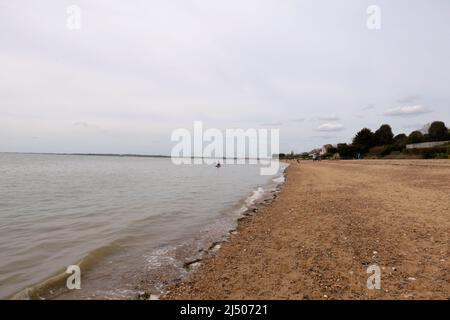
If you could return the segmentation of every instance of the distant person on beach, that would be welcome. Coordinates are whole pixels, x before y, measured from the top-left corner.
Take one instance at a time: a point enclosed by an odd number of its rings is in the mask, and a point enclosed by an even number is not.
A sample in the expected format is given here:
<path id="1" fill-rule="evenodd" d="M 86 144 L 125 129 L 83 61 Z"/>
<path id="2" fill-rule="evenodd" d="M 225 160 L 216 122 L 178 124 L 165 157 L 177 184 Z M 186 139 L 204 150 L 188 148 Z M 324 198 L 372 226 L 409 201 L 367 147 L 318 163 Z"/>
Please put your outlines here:
<path id="1" fill-rule="evenodd" d="M 216 165 L 216 168 L 220 168 L 221 166 L 220 162 L 219 161 Z"/>

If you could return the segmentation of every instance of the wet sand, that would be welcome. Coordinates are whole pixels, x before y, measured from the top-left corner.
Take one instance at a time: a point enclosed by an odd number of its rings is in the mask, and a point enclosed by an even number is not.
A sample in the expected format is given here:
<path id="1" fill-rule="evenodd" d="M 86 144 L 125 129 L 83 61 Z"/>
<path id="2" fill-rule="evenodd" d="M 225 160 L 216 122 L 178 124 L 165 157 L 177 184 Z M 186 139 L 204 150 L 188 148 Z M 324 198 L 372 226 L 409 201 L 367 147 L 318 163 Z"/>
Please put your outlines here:
<path id="1" fill-rule="evenodd" d="M 287 170 L 287 179 L 282 191 L 272 204 L 262 208 L 255 214 L 241 221 L 237 230 L 216 254 L 203 260 L 197 272 L 172 288 L 164 299 L 450 299 L 450 267 L 449 263 L 450 227 L 450 160 L 363 160 L 349 161 L 293 162 Z M 370 274 L 366 273 L 368 266 L 376 264 L 381 269 L 381 289 L 367 289 L 367 280 Z"/>

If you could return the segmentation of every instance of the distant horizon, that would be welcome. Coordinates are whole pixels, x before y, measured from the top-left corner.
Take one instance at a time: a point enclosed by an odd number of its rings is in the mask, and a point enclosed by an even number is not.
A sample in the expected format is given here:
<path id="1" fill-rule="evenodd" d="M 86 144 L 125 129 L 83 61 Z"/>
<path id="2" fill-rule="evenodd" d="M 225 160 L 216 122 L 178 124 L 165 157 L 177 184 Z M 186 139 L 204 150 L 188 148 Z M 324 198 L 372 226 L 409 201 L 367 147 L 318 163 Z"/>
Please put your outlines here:
<path id="1" fill-rule="evenodd" d="M 49 152 L 41 151 L 1 151 L 0 149 L 0 153 L 19 154 L 38 154 L 61 155 L 71 155 L 104 156 L 114 156 L 147 157 L 158 157 L 171 158 L 171 154 L 145 153 L 133 153 L 111 152 L 57 152 L 53 151 Z M 312 151 L 325 145 L 328 144 L 336 145 L 340 143 L 351 143 L 351 139 L 347 141 L 332 141 L 330 140 L 322 145 L 318 145 L 308 150 L 292 150 L 280 151 L 280 154 L 288 154 L 292 152 L 299 154 Z M 414 131 L 419 131 L 423 129 L 428 125 L 432 123 L 433 121 L 429 121 L 420 126 L 414 128 L 410 128 L 401 132 L 397 133 L 394 130 L 394 135 L 402 134 L 403 133 L 407 135 Z M 447 125 L 449 125 L 450 121 L 438 120 L 433 120 L 436 121 L 443 121 Z M 180 158 L 202 158 L 200 157 L 177 157 Z M 257 159 L 255 158 L 244 157 L 246 158 L 237 158 L 240 159 Z M 375 131 L 378 127 L 373 128 L 368 128 Z M 223 157 L 226 159 L 238 159 L 236 158 L 229 158 Z M 358 132 L 355 130 L 352 137 Z M 173 146 L 174 142 L 167 144 Z M 216 159 L 222 159 L 220 156 Z M 389 125 L 389 123 L 383 123 Z M 364 127 L 359 128 L 363 129 Z M 381 126 L 382 124 L 378 125 Z"/>
<path id="2" fill-rule="evenodd" d="M 139 157 L 160 158 L 173 158 L 169 155 L 147 154 L 132 154 L 110 153 L 70 153 L 48 152 L 6 152 L 0 151 L 0 154 L 18 154 L 41 155 L 58 155 L 81 156 L 102 156 L 109 157 L 107 156 L 116 157 Z M 237 159 L 241 160 L 243 159 L 248 160 L 253 160 L 262 159 L 266 160 L 274 158 L 264 158 L 260 157 L 256 158 L 246 157 L 200 157 L 192 156 L 190 157 L 173 157 L 179 159 L 220 159 L 227 160 L 232 159 L 236 160 Z"/>

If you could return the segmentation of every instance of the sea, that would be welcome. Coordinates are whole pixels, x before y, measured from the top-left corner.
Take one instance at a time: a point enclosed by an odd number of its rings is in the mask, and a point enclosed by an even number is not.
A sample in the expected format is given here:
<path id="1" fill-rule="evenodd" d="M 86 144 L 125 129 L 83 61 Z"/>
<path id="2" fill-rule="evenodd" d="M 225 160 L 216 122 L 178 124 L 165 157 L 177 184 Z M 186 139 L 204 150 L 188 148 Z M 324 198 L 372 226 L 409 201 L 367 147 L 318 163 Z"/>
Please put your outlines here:
<path id="1" fill-rule="evenodd" d="M 279 172 L 271 176 L 260 175 L 260 164 L 224 164 L 219 168 L 207 164 L 177 165 L 168 158 L 124 156 L 32 154 L 0 153 L 0 299 L 115 299 L 158 298 L 172 285 L 195 272 L 204 257 L 217 251 L 235 230 L 239 219 L 255 212 L 254 208 L 270 202 L 280 189 L 284 181 L 285 164 L 281 163 Z M 68 286 L 69 277 L 76 274 L 79 281 L 79 289 Z M 76 266 L 80 270 L 74 271 L 69 266 Z"/>

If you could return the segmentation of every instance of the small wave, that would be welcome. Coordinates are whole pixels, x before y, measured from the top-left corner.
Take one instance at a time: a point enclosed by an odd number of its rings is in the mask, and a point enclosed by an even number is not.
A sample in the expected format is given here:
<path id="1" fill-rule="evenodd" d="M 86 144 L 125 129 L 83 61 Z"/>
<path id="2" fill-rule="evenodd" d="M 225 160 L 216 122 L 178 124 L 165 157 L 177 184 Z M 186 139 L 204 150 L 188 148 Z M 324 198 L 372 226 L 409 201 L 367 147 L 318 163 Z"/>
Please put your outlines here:
<path id="1" fill-rule="evenodd" d="M 69 274 L 66 273 L 66 269 L 61 269 L 52 276 L 30 287 L 28 287 L 16 293 L 8 298 L 12 300 L 20 300 L 43 299 L 47 296 L 51 295 L 56 290 L 65 290 L 65 283 Z M 100 247 L 90 252 L 75 265 L 79 266 L 81 270 L 89 269 L 98 259 L 107 255 L 114 251 L 117 247 L 116 243 L 111 243 L 111 244 Z"/>
<path id="2" fill-rule="evenodd" d="M 239 213 L 243 213 L 247 211 L 248 209 L 248 207 L 247 206 L 243 206 L 239 209 Z"/>
<path id="3" fill-rule="evenodd" d="M 147 262 L 147 266 L 148 270 L 158 269 L 159 268 L 165 265 L 167 265 L 178 266 L 178 262 L 175 257 L 170 256 L 175 253 L 174 252 L 176 248 L 174 247 L 167 247 L 163 248 L 160 248 L 149 254 L 144 256 Z"/>
<path id="4" fill-rule="evenodd" d="M 285 177 L 283 176 L 282 176 L 272 179 L 272 181 L 278 184 L 286 182 L 285 181 Z"/>
<path id="5" fill-rule="evenodd" d="M 256 201 L 262 198 L 264 194 L 264 190 L 262 187 L 258 187 L 258 189 L 254 191 L 252 195 L 245 200 L 247 201 L 245 201 L 248 207 L 249 206 L 254 205 Z"/>

